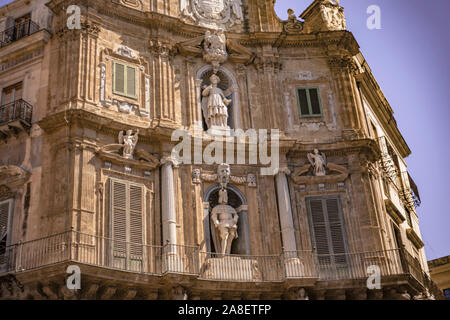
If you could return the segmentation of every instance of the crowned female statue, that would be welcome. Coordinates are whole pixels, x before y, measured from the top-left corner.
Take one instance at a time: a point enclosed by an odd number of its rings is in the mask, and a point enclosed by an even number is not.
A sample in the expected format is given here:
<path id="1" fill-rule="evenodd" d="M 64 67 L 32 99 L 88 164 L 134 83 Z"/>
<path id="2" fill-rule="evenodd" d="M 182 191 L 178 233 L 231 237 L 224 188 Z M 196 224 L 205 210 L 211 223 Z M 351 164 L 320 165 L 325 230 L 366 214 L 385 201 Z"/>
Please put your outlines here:
<path id="1" fill-rule="evenodd" d="M 231 100 L 227 99 L 223 91 L 217 86 L 220 82 L 220 78 L 214 73 L 210 78 L 211 84 L 203 89 L 202 96 L 203 96 L 202 105 L 202 111 L 209 129 L 212 127 L 228 128 L 227 122 L 228 118 L 228 111 L 227 107 L 231 102 Z"/>

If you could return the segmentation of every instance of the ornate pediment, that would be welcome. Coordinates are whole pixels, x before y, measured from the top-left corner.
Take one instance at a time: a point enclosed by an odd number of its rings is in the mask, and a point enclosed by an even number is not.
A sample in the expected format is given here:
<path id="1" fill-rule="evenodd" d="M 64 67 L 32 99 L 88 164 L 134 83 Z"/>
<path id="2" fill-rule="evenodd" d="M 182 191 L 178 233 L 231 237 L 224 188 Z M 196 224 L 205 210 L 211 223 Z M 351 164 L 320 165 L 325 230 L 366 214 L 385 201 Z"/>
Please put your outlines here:
<path id="1" fill-rule="evenodd" d="M 252 63 L 256 55 L 250 50 L 231 39 L 226 39 L 226 51 L 228 55 L 228 61 L 239 64 L 248 64 Z M 201 57 L 204 53 L 204 46 L 205 36 L 201 36 L 194 38 L 175 44 L 180 54 L 187 56 Z"/>
<path id="2" fill-rule="evenodd" d="M 156 157 L 142 149 L 135 150 L 138 140 L 139 129 L 134 134 L 132 130 L 128 130 L 126 131 L 120 131 L 118 137 L 119 143 L 106 145 L 98 148 L 96 152 L 101 159 L 109 162 L 131 167 L 131 166 L 144 168 L 145 169 L 154 169 L 159 165 L 160 161 Z"/>
<path id="3" fill-rule="evenodd" d="M 314 170 L 313 166 L 309 164 L 301 167 L 297 169 L 292 173 L 291 177 L 294 182 L 298 184 L 314 184 L 323 183 L 342 182 L 346 180 L 349 175 L 349 170 L 342 166 L 330 163 L 326 164 L 326 174 L 323 176 L 318 176 L 314 175 Z"/>

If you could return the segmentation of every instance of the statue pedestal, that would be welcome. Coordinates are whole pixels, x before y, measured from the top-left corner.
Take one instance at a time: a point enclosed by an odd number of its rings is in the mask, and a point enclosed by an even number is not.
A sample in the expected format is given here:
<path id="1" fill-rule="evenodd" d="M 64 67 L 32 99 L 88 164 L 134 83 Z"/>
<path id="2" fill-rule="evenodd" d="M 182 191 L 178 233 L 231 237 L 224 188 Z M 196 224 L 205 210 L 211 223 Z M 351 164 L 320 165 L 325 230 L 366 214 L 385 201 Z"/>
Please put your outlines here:
<path id="1" fill-rule="evenodd" d="M 258 267 L 258 261 L 251 259 L 246 259 L 239 257 L 225 256 L 220 258 L 210 258 L 206 260 L 201 274 L 201 278 L 215 280 L 240 281 L 261 281 L 261 274 Z"/>
<path id="2" fill-rule="evenodd" d="M 228 127 L 212 126 L 208 129 L 207 134 L 215 136 L 231 136 L 231 129 Z"/>

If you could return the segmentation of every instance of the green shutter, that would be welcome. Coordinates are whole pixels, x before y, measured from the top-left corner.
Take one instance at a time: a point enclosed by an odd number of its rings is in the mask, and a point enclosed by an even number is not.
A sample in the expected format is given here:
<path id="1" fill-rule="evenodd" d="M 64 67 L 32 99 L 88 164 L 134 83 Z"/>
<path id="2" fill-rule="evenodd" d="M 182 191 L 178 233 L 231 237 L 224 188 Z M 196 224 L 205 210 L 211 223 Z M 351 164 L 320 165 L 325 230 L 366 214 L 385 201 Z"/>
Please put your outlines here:
<path id="1" fill-rule="evenodd" d="M 346 267 L 347 261 L 347 254 L 344 229 L 339 199 L 336 197 L 325 197 L 309 199 L 307 201 L 311 224 L 312 240 L 318 256 L 318 260 L 321 272 L 326 274 L 331 273 L 334 275 L 342 269 Z"/>
<path id="2" fill-rule="evenodd" d="M 127 67 L 127 90 L 126 95 L 130 97 L 135 97 L 136 95 L 136 68 L 128 66 Z"/>
<path id="3" fill-rule="evenodd" d="M 116 268 L 137 271 L 142 271 L 143 255 L 143 219 L 144 201 L 143 196 L 144 192 L 142 186 L 136 185 L 125 181 L 111 180 L 111 219 L 112 241 L 112 266 Z"/>
<path id="4" fill-rule="evenodd" d="M 135 67 L 116 62 L 114 62 L 113 87 L 113 93 L 119 95 L 125 96 L 133 99 L 137 98 L 137 68 Z"/>
<path id="5" fill-rule="evenodd" d="M 320 96 L 320 92 L 318 88 L 298 88 L 297 93 L 299 109 L 300 117 L 317 117 L 322 115 L 322 109 Z"/>
<path id="6" fill-rule="evenodd" d="M 114 93 L 118 94 L 125 95 L 125 66 L 122 64 L 116 62 L 115 64 L 114 62 Z"/>

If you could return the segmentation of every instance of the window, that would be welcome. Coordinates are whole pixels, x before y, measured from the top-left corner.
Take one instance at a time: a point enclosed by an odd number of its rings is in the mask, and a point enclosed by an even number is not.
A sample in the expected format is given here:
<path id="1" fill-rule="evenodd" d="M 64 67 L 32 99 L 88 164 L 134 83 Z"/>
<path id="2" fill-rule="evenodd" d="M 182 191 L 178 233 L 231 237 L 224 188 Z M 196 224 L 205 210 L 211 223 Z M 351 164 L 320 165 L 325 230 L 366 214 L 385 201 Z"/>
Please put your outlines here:
<path id="1" fill-rule="evenodd" d="M 336 274 L 336 272 L 344 271 L 347 267 L 347 247 L 345 237 L 345 232 L 341 206 L 339 197 L 335 196 L 327 196 L 329 197 L 311 198 L 307 199 L 307 203 L 309 214 L 312 240 L 318 256 L 319 264 L 322 273 L 329 272 Z"/>
<path id="2" fill-rule="evenodd" d="M 22 99 L 22 82 L 20 82 L 3 89 L 2 96 L 1 104 L 3 105 L 11 103 L 18 100 Z"/>
<path id="3" fill-rule="evenodd" d="M 13 208 L 13 199 L 0 202 L 0 267 L 6 263 L 7 259 L 6 255 L 8 254 L 6 249 L 9 244 L 8 233 L 11 220 L 11 212 Z"/>
<path id="4" fill-rule="evenodd" d="M 114 62 L 113 65 L 114 70 L 113 71 L 113 93 L 115 94 L 124 96 L 135 99 L 137 98 L 137 67 L 131 66 L 117 62 Z"/>
<path id="5" fill-rule="evenodd" d="M 300 117 L 316 117 L 322 115 L 322 109 L 320 97 L 319 90 L 318 88 L 298 88 L 297 93 L 299 108 Z"/>
<path id="6" fill-rule="evenodd" d="M 407 222 L 410 228 L 413 228 L 412 220 L 410 211 L 406 208 L 405 207 L 406 219 L 407 217 Z"/>
<path id="7" fill-rule="evenodd" d="M 129 182 L 114 179 L 110 179 L 110 232 L 112 240 L 111 251 L 112 267 L 126 270 L 143 271 L 143 239 L 144 235 L 143 228 L 144 206 L 144 190 L 143 186 Z"/>
<path id="8" fill-rule="evenodd" d="M 446 289 L 444 289 L 444 294 L 447 300 L 450 300 L 450 288 Z"/>

